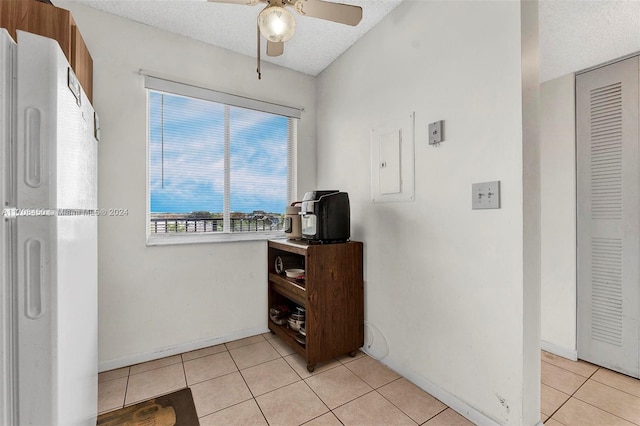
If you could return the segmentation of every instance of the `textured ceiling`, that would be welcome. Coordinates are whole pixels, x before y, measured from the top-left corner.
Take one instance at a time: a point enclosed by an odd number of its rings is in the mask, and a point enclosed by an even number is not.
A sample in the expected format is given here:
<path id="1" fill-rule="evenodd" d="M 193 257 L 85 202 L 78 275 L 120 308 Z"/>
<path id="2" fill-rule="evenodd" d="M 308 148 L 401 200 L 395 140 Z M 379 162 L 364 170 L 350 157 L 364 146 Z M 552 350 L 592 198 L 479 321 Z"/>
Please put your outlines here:
<path id="1" fill-rule="evenodd" d="M 633 53 L 640 51 L 640 1 L 610 0 L 606 1 L 568 0 L 540 0 L 539 5 L 541 68 L 541 81 L 546 81 L 573 72 L 578 71 Z"/>
<path id="2" fill-rule="evenodd" d="M 546 81 L 568 73 L 578 71 L 640 50 L 640 0 L 539 0 L 541 81 Z M 210 3 L 205 0 L 75 0 L 80 3 L 114 14 L 222 47 L 246 55 L 256 57 L 256 17 L 262 8 L 262 4 L 256 6 Z M 262 42 L 262 59 L 267 61 L 315 76 L 330 64 L 403 0 L 330 0 L 363 6 L 363 20 L 358 26 L 352 27 L 294 14 L 297 21 L 296 34 L 292 40 L 286 43 L 284 56 L 275 58 L 267 58 Z M 64 6 L 64 0 L 52 0 L 57 4 Z"/>
<path id="3" fill-rule="evenodd" d="M 255 6 L 215 3 L 200 0 L 77 0 L 77 2 L 123 17 L 219 46 L 242 54 L 255 57 L 257 50 L 257 16 L 264 6 L 263 2 Z M 355 27 L 303 16 L 294 12 L 296 23 L 296 33 L 292 40 L 285 44 L 285 53 L 279 57 L 271 58 L 266 55 L 266 41 L 262 39 L 262 59 L 292 69 L 315 76 L 330 64 L 403 0 L 341 0 L 338 2 L 363 6 L 363 18 L 359 25 Z M 64 1 L 53 0 L 53 3 L 64 7 Z"/>

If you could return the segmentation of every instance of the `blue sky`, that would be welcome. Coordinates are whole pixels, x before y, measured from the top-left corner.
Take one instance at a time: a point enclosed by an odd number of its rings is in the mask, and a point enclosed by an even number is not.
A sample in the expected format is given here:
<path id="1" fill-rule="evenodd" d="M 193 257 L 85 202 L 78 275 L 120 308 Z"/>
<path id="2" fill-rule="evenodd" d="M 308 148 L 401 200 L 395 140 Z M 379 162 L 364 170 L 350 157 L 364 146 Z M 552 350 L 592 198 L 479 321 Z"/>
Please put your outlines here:
<path id="1" fill-rule="evenodd" d="M 149 172 L 152 213 L 183 213 L 198 211 L 222 212 L 224 187 L 224 105 L 206 101 L 164 94 L 164 150 L 162 146 L 162 124 L 161 93 L 150 92 L 149 123 Z M 248 212 L 255 210 L 264 210 L 268 212 L 284 212 L 287 201 L 286 189 L 287 175 L 287 117 L 235 107 L 230 107 L 231 211 Z"/>

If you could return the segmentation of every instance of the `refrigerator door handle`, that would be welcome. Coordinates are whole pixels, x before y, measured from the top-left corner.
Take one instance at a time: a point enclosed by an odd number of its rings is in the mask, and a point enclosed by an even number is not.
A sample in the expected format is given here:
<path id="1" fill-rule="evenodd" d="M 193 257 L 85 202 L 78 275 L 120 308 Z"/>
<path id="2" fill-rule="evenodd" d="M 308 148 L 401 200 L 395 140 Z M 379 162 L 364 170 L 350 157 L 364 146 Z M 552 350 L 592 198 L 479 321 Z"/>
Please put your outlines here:
<path id="1" fill-rule="evenodd" d="M 39 109 L 33 107 L 25 108 L 26 151 L 25 152 L 26 170 L 25 183 L 29 186 L 33 188 L 39 187 L 42 181 L 42 152 L 41 129 L 42 122 L 41 117 L 41 113 Z"/>
<path id="2" fill-rule="evenodd" d="M 43 282 L 46 264 L 45 257 L 44 243 L 38 239 L 31 238 L 25 241 L 25 293 L 25 317 L 32 319 L 37 319 L 43 315 Z"/>

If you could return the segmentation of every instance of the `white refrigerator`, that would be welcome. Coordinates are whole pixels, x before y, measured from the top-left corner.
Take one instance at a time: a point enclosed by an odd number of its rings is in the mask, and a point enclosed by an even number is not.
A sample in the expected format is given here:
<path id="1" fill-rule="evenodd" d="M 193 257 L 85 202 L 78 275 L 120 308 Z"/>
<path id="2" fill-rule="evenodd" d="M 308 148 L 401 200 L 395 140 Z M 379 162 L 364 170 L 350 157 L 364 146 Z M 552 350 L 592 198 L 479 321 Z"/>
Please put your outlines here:
<path id="1" fill-rule="evenodd" d="M 2 204 L 2 222 L 0 228 L 0 273 L 1 277 L 0 336 L 0 424 L 47 425 L 95 424 L 97 408 L 97 156 L 99 129 L 93 109 L 56 41 L 19 30 L 16 44 L 5 29 L 0 29 L 0 192 Z"/>

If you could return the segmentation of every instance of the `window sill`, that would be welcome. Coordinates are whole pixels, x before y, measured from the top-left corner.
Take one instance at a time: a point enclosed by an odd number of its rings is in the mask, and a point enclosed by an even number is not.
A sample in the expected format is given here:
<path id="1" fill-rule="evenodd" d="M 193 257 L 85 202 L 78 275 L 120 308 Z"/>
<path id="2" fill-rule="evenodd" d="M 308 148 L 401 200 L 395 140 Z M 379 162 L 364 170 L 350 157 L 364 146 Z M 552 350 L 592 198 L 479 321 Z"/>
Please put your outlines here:
<path id="1" fill-rule="evenodd" d="M 178 245 L 187 244 L 218 243 L 249 241 L 264 241 L 272 239 L 280 239 L 285 237 L 284 232 L 271 232 L 257 233 L 246 232 L 242 233 L 199 234 L 197 235 L 191 234 L 153 234 L 147 236 L 146 246 Z"/>

